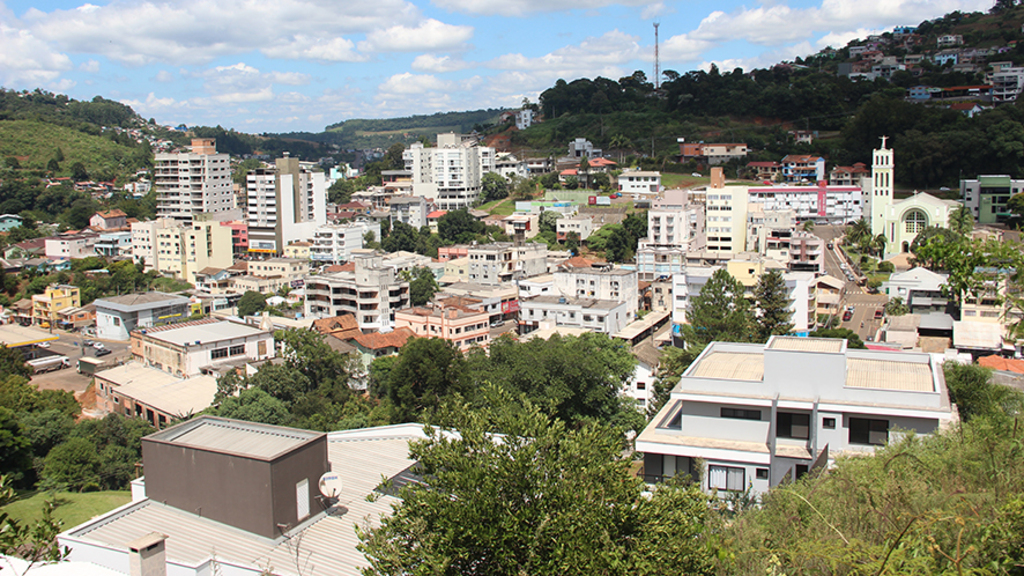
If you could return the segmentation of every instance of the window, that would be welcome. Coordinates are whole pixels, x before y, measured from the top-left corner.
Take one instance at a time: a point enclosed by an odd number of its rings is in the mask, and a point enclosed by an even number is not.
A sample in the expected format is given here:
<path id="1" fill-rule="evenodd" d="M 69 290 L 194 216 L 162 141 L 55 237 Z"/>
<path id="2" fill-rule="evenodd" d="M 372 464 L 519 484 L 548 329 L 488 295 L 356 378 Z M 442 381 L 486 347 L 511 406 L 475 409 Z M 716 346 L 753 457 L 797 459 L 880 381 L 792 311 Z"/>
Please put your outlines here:
<path id="1" fill-rule="evenodd" d="M 745 472 L 743 468 L 710 465 L 708 474 L 709 482 L 709 488 L 732 491 L 741 491 L 745 489 Z"/>
<path id="2" fill-rule="evenodd" d="M 888 422 L 885 420 L 879 420 L 859 418 L 849 418 L 849 441 L 851 444 L 884 445 L 888 439 Z"/>
<path id="3" fill-rule="evenodd" d="M 809 439 L 809 415 L 783 412 L 777 413 L 777 425 L 776 436 L 782 438 L 805 439 Z"/>
<path id="4" fill-rule="evenodd" d="M 229 348 L 229 355 L 232 356 L 243 355 L 245 352 L 245 345 L 237 345 Z"/>
<path id="5" fill-rule="evenodd" d="M 636 389 L 639 390 L 645 390 L 646 384 L 645 386 L 645 382 L 637 382 Z"/>
<path id="6" fill-rule="evenodd" d="M 769 476 L 769 470 L 766 468 L 757 468 L 755 471 L 756 479 L 761 480 L 768 480 Z"/>
<path id="7" fill-rule="evenodd" d="M 834 430 L 836 427 L 836 418 L 826 417 L 822 421 L 822 428 L 827 429 Z"/>
<path id="8" fill-rule="evenodd" d="M 228 348 L 219 348 L 211 350 L 211 358 L 214 359 L 224 358 L 228 356 Z"/>
<path id="9" fill-rule="evenodd" d="M 761 420 L 761 410 L 753 410 L 722 407 L 720 414 L 722 418 L 744 419 L 751 420 Z"/>

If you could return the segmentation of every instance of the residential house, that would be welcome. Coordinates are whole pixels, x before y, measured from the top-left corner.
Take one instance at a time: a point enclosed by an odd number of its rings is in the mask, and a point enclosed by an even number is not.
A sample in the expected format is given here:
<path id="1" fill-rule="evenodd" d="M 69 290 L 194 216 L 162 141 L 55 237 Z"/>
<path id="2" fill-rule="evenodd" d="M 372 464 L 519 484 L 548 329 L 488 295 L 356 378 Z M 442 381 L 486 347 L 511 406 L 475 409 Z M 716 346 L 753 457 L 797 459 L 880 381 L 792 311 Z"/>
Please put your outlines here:
<path id="1" fill-rule="evenodd" d="M 285 258 L 306 260 L 307 261 L 311 259 L 311 247 L 314 245 L 310 242 L 302 241 L 295 241 L 284 247 L 284 256 Z"/>
<path id="2" fill-rule="evenodd" d="M 578 241 L 585 241 L 593 233 L 594 229 L 593 221 L 591 217 L 584 215 L 579 215 L 575 216 L 559 218 L 556 222 L 556 237 L 559 242 L 566 242 L 570 233 L 576 233 Z"/>
<path id="3" fill-rule="evenodd" d="M 418 230 L 427 224 L 426 217 L 429 211 L 427 202 L 425 198 L 417 196 L 407 196 L 401 197 L 398 196 L 391 198 L 389 211 L 392 227 L 395 222 L 401 222 Z"/>
<path id="4" fill-rule="evenodd" d="M 476 346 L 487 348 L 490 340 L 490 314 L 485 310 L 447 302 L 428 307 L 418 307 L 399 310 L 395 316 L 395 327 L 400 328 L 409 328 L 417 337 L 440 338 L 450 342 L 464 352 Z"/>
<path id="5" fill-rule="evenodd" d="M 639 308 L 638 271 L 614 267 L 606 262 L 586 267 L 578 267 L 570 265 L 562 265 L 553 275 L 555 294 L 576 299 L 587 298 L 612 301 L 621 301 L 626 303 L 626 312 L 630 320 Z"/>
<path id="6" fill-rule="evenodd" d="M 870 182 L 870 169 L 863 163 L 858 162 L 851 166 L 836 166 L 829 174 L 829 186 L 859 186 L 863 188 L 866 180 Z"/>
<path id="7" fill-rule="evenodd" d="M 127 227 L 127 214 L 118 208 L 113 210 L 98 212 L 91 217 L 89 223 L 90 227 L 96 230 L 118 230 Z"/>
<path id="8" fill-rule="evenodd" d="M 721 495 L 748 491 L 759 495 L 784 482 L 794 480 L 816 468 L 828 467 L 837 455 L 869 453 L 909 432 L 929 435 L 954 423 L 958 417 L 950 402 L 939 359 L 928 354 L 880 352 L 848 349 L 845 340 L 775 336 L 766 344 L 712 343 L 700 354 L 673 389 L 669 400 L 635 441 L 637 451 L 644 453 L 644 478 L 653 484 L 682 473 L 702 482 L 702 489 Z"/>
<path id="9" fill-rule="evenodd" d="M 593 298 L 577 298 L 553 295 L 547 296 L 541 295 L 520 302 L 519 323 L 521 333 L 527 333 L 540 329 L 562 328 L 579 329 L 603 333 L 610 335 L 618 333 L 625 328 L 634 316 L 629 311 L 629 305 L 626 301 L 610 300 L 600 300 Z"/>
<path id="10" fill-rule="evenodd" d="M 2 214 L 0 217 L 0 232 L 7 232 L 22 225 L 22 217 L 14 214 Z"/>
<path id="11" fill-rule="evenodd" d="M 820 182 L 825 180 L 825 159 L 821 157 L 812 155 L 787 155 L 782 160 L 782 174 L 786 182 L 794 183 L 807 182 Z"/>
<path id="12" fill-rule="evenodd" d="M 343 263 L 351 260 L 354 251 L 363 249 L 366 243 L 367 234 L 371 234 L 378 242 L 381 237 L 380 226 L 377 222 L 363 221 L 356 221 L 343 224 L 330 224 L 318 227 L 313 234 L 313 243 L 309 250 L 310 258 L 317 263 Z"/>
<path id="13" fill-rule="evenodd" d="M 45 239 L 45 257 L 53 259 L 61 258 L 66 259 L 80 259 L 96 255 L 94 247 L 99 240 L 99 235 L 92 231 L 88 232 L 71 233 Z"/>
<path id="14" fill-rule="evenodd" d="M 441 210 L 454 210 L 471 207 L 479 197 L 482 174 L 495 171 L 495 152 L 493 148 L 477 145 L 476 139 L 469 136 L 451 133 L 437 135 L 437 146 L 428 148 L 417 142 L 403 152 L 404 169 L 412 173 L 412 195 L 432 199 Z"/>
<path id="15" fill-rule="evenodd" d="M 32 303 L 32 317 L 35 324 L 47 323 L 50 327 L 56 327 L 59 318 L 59 312 L 66 309 L 81 307 L 81 296 L 79 287 L 68 285 L 52 284 L 46 288 L 42 294 L 33 295 L 31 299 Z"/>
<path id="16" fill-rule="evenodd" d="M 515 117 L 515 122 L 517 130 L 524 130 L 530 127 L 534 121 L 535 112 L 529 108 L 524 108 L 516 112 Z"/>
<path id="17" fill-rule="evenodd" d="M 498 284 L 545 273 L 547 271 L 546 260 L 546 245 L 536 243 L 520 244 L 498 242 L 473 246 L 468 249 L 467 254 L 470 261 L 469 268 L 469 281 L 473 283 L 486 284 Z"/>
<path id="18" fill-rule="evenodd" d="M 644 196 L 657 195 L 661 188 L 661 172 L 633 170 L 635 171 L 625 171 L 618 176 L 618 190 L 624 194 L 629 194 L 635 196 Z"/>
<path id="19" fill-rule="evenodd" d="M 115 259 L 132 256 L 133 250 L 132 233 L 129 231 L 117 231 L 100 233 L 98 241 L 94 244 L 94 249 L 97 255 Z"/>
<path id="20" fill-rule="evenodd" d="M 814 279 L 814 288 L 816 291 L 816 301 L 817 303 L 816 314 L 820 316 L 826 316 L 837 317 L 841 314 L 846 283 L 842 280 L 828 275 L 822 275 Z"/>
<path id="21" fill-rule="evenodd" d="M 750 162 L 746 165 L 749 170 L 753 171 L 753 178 L 757 180 L 774 181 L 781 175 L 782 169 L 782 165 L 775 162 L 755 161 L 757 162 Z"/>
<path id="22" fill-rule="evenodd" d="M 899 298 L 910 307 L 912 313 L 924 313 L 934 311 L 945 311 L 948 300 L 942 293 L 942 287 L 946 282 L 949 274 L 937 273 L 922 267 L 916 267 L 904 272 L 898 272 L 891 274 L 888 280 L 882 283 L 880 292 L 887 295 L 890 299 Z"/>
<path id="23" fill-rule="evenodd" d="M 192 140 L 191 152 L 185 153 L 174 153 L 156 152 L 154 162 L 154 185 L 156 189 L 157 213 L 158 218 L 169 218 L 188 226 L 197 213 L 226 213 L 235 209 L 229 154 L 217 153 L 214 139 L 197 138 Z"/>
<path id="24" fill-rule="evenodd" d="M 95 325 L 96 312 L 96 308 L 94 304 L 89 304 L 84 306 L 65 308 L 58 311 L 58 321 L 59 325 L 67 329 L 78 329 L 83 327 Z"/>

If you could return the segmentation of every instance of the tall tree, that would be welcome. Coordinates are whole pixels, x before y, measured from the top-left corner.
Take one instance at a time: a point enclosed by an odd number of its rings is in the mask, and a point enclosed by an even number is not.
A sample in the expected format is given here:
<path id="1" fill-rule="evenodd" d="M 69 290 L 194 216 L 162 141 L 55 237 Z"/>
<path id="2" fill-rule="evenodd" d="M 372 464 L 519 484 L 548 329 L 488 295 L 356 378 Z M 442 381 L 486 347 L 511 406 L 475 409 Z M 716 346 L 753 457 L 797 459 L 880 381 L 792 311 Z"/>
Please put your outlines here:
<path id="1" fill-rule="evenodd" d="M 429 268 L 423 267 L 418 267 L 410 273 L 410 301 L 413 306 L 422 306 L 428 303 L 439 289 L 439 287 L 433 273 Z"/>
<path id="2" fill-rule="evenodd" d="M 447 429 L 426 427 L 427 439 L 412 442 L 410 451 L 428 482 L 408 484 L 400 489 L 401 503 L 375 528 L 359 527 L 360 548 L 370 564 L 367 574 L 464 574 L 495 575 L 592 573 L 605 575 L 652 574 L 669 567 L 681 574 L 711 574 L 713 554 L 702 535 L 709 512 L 707 497 L 695 486 L 666 485 L 644 498 L 645 484 L 629 471 L 630 460 L 620 457 L 625 444 L 621 433 L 610 427 L 590 422 L 576 428 L 546 416 L 529 400 L 486 386 L 483 407 L 473 410 L 462 404 L 445 409 Z M 500 439 L 493 437 L 493 430 L 504 433 Z"/>
<path id="3" fill-rule="evenodd" d="M 758 342 L 766 342 L 772 335 L 781 335 L 789 333 L 793 328 L 790 306 L 791 302 L 788 296 L 788 291 L 782 273 L 777 270 L 771 270 L 761 275 L 754 290 L 755 302 L 758 314 L 755 323 Z"/>
<path id="4" fill-rule="evenodd" d="M 413 338 L 408 341 L 400 352 L 398 361 L 391 365 L 385 381 L 376 387 L 375 394 L 388 398 L 395 407 L 394 422 L 411 422 L 425 417 L 429 418 L 445 398 L 456 393 L 467 394 L 469 390 L 466 385 L 465 370 L 465 360 L 460 352 L 451 342 L 437 338 Z"/>
<path id="5" fill-rule="evenodd" d="M 696 297 L 692 298 L 687 315 L 688 323 L 683 325 L 683 332 L 687 348 L 696 347 L 699 351 L 712 341 L 749 342 L 752 335 L 752 325 L 750 306 L 744 295 L 744 287 L 724 269 L 716 270 Z"/>
<path id="6" fill-rule="evenodd" d="M 497 173 L 493 172 L 486 172 L 481 179 L 481 194 L 483 203 L 506 198 L 509 194 L 510 183 L 504 177 Z"/>

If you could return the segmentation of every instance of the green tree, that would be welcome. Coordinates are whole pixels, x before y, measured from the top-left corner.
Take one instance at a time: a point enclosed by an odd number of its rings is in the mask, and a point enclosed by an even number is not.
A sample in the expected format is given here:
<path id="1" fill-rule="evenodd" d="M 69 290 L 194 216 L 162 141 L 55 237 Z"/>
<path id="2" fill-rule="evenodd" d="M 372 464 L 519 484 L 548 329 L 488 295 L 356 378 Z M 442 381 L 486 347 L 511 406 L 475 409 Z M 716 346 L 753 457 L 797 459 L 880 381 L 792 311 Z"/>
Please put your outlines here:
<path id="1" fill-rule="evenodd" d="M 884 305 L 884 313 L 888 316 L 901 316 L 909 313 L 910 312 L 909 308 L 901 297 L 893 297 Z"/>
<path id="2" fill-rule="evenodd" d="M 80 491 L 85 488 L 99 488 L 101 480 L 99 472 L 101 463 L 96 444 L 84 438 L 74 437 L 55 447 L 47 454 L 42 472 L 43 479 L 48 486 L 66 486 L 69 490 Z"/>
<path id="3" fill-rule="evenodd" d="M 484 224 L 469 214 L 468 210 L 463 209 L 448 212 L 438 220 L 438 235 L 447 242 L 456 243 L 468 243 L 472 241 L 476 235 L 484 232 L 485 228 Z"/>
<path id="4" fill-rule="evenodd" d="M 958 206 L 951 211 L 949 215 L 949 226 L 952 231 L 963 236 L 969 235 L 973 229 L 974 221 L 971 211 L 966 206 Z"/>
<path id="5" fill-rule="evenodd" d="M 39 519 L 30 525 L 12 517 L 5 512 L 0 511 L 0 555 L 23 558 L 28 564 L 28 570 L 39 563 L 56 563 L 65 559 L 69 554 L 69 549 L 58 546 L 57 537 L 61 530 L 63 522 L 53 517 L 53 512 L 57 505 L 54 500 L 47 500 L 44 504 Z M 8 476 L 0 476 L 0 508 L 14 500 L 14 491 L 12 487 L 12 478 Z"/>
<path id="6" fill-rule="evenodd" d="M 395 407 L 395 422 L 411 422 L 427 417 L 438 407 L 445 398 L 457 393 L 464 394 L 468 393 L 465 375 L 465 360 L 462 354 L 451 342 L 436 338 L 414 338 L 407 341 L 398 356 L 397 360 L 388 373 L 387 381 L 375 392 L 389 399 Z"/>
<path id="7" fill-rule="evenodd" d="M 384 162 L 386 165 L 386 169 L 393 170 L 401 170 L 405 168 L 403 157 L 403 153 L 405 150 L 405 145 L 398 141 L 390 146 L 385 153 Z"/>
<path id="8" fill-rule="evenodd" d="M 509 194 L 509 183 L 504 177 L 497 173 L 493 172 L 486 172 L 481 179 L 481 194 L 483 202 L 489 202 L 506 198 Z"/>
<path id="9" fill-rule="evenodd" d="M 352 196 L 357 189 L 356 184 L 353 180 L 345 179 L 339 179 L 332 184 L 328 189 L 328 200 L 333 203 L 340 204 L 344 204 L 350 202 Z"/>
<path id="10" fill-rule="evenodd" d="M 59 164 L 56 159 L 51 159 L 47 165 L 47 171 L 51 173 L 51 174 L 55 174 L 59 172 L 60 168 Z"/>
<path id="11" fill-rule="evenodd" d="M 1011 213 L 1019 217 L 1024 217 L 1024 193 L 1013 194 L 1007 201 L 1006 206 Z"/>
<path id="12" fill-rule="evenodd" d="M 31 467 L 32 448 L 30 439 L 26 437 L 13 411 L 6 407 L 0 405 L 0 474 L 19 481 L 23 478 L 24 472 Z"/>
<path id="13" fill-rule="evenodd" d="M 540 214 L 538 218 L 538 227 L 540 232 L 557 232 L 557 221 L 561 218 L 561 214 L 553 210 L 546 210 Z"/>
<path id="14" fill-rule="evenodd" d="M 744 296 L 744 287 L 724 269 L 718 269 L 711 277 L 701 290 L 700 294 L 692 298 L 687 315 L 688 322 L 682 328 L 687 347 L 701 350 L 712 341 L 749 342 L 752 335 L 752 316 L 749 303 Z"/>
<path id="15" fill-rule="evenodd" d="M 223 400 L 217 410 L 218 416 L 274 425 L 283 425 L 289 422 L 290 414 L 284 402 L 275 398 L 260 388 L 252 388 L 243 391 L 236 397 L 229 397 Z"/>
<path id="16" fill-rule="evenodd" d="M 239 316 L 244 317 L 254 315 L 262 311 L 266 308 L 266 297 L 261 293 L 250 290 L 244 293 L 240 298 L 237 305 L 237 309 Z"/>
<path id="17" fill-rule="evenodd" d="M 71 167 L 71 173 L 73 180 L 77 182 L 89 180 L 89 174 L 85 166 L 82 162 L 74 162 Z"/>
<path id="18" fill-rule="evenodd" d="M 975 364 L 963 364 L 947 360 L 942 366 L 950 398 L 957 406 L 961 419 L 967 422 L 980 417 L 998 418 L 1007 416 L 1014 417 L 1020 415 L 1024 406 L 1024 396 L 1018 391 L 1006 386 L 994 383 L 992 379 L 992 370 Z"/>
<path id="19" fill-rule="evenodd" d="M 428 303 L 439 289 L 439 287 L 433 273 L 429 268 L 423 267 L 418 267 L 412 271 L 410 285 L 410 301 L 413 306 L 422 306 Z"/>
<path id="20" fill-rule="evenodd" d="M 812 333 L 813 337 L 845 339 L 848 340 L 847 347 L 851 349 L 866 349 L 866 346 L 857 334 L 852 330 L 844 328 L 830 328 L 828 329 L 821 329 Z"/>
<path id="21" fill-rule="evenodd" d="M 787 334 L 793 329 L 793 325 L 790 321 L 792 317 L 792 312 L 790 308 L 791 301 L 788 297 L 788 290 L 781 272 L 777 270 L 771 270 L 761 275 L 754 290 L 755 303 L 758 313 L 755 323 L 755 327 L 758 341 L 766 343 L 771 336 Z"/>
<path id="22" fill-rule="evenodd" d="M 635 248 L 636 244 L 632 235 L 623 226 L 619 225 L 613 227 L 605 242 L 605 256 L 608 261 L 613 262 L 627 262 L 632 260 L 635 255 Z"/>
<path id="23" fill-rule="evenodd" d="M 365 574 L 563 574 L 572 573 L 619 574 L 654 573 L 670 565 L 672 570 L 687 574 L 711 574 L 713 553 L 702 536 L 709 511 L 707 498 L 695 487 L 666 486 L 649 499 L 642 496 L 645 484 L 629 472 L 630 460 L 621 458 L 625 440 L 616 429 L 591 422 L 575 428 L 547 417 L 526 398 L 513 396 L 488 385 L 480 410 L 457 404 L 444 411 L 445 429 L 426 427 L 426 440 L 412 442 L 410 452 L 430 482 L 407 484 L 399 490 L 401 501 L 377 528 L 359 527 L 360 548 L 370 564 Z M 491 435 L 495 429 L 504 433 L 500 440 Z"/>

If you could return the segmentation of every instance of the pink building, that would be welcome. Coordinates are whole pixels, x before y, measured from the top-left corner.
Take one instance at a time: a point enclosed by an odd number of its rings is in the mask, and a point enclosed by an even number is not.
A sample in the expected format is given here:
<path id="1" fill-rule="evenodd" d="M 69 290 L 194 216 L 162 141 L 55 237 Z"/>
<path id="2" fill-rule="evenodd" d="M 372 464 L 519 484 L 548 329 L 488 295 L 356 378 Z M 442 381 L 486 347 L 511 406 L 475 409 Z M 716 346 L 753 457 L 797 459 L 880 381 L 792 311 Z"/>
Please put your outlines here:
<path id="1" fill-rule="evenodd" d="M 233 255 L 244 254 L 248 252 L 248 227 L 246 221 L 229 221 L 227 222 L 221 222 L 221 225 L 228 227 L 232 230 L 232 237 Z"/>
<path id="2" fill-rule="evenodd" d="M 440 247 L 438 249 L 438 260 L 441 262 L 446 262 L 453 259 L 460 258 L 468 256 L 469 245 L 461 244 L 463 245 L 456 245 Z"/>
<path id="3" fill-rule="evenodd" d="M 475 346 L 487 347 L 489 343 L 489 319 L 490 315 L 487 311 L 475 310 L 464 306 L 448 305 L 450 306 L 428 308 L 420 307 L 400 310 L 395 313 L 395 328 L 408 327 L 416 336 L 441 338 L 451 342 L 464 352 Z"/>

